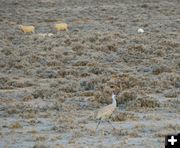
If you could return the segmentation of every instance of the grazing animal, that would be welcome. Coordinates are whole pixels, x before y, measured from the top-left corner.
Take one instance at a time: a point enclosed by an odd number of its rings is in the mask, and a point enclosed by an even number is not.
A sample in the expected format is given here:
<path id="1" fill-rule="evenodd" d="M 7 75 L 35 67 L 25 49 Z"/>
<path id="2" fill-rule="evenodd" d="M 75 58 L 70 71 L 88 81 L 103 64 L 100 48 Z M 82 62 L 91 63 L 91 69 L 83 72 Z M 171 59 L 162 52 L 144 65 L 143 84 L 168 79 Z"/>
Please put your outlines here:
<path id="1" fill-rule="evenodd" d="M 27 26 L 19 25 L 19 28 L 25 33 L 34 33 L 35 31 L 35 27 L 33 26 Z"/>
<path id="2" fill-rule="evenodd" d="M 97 129 L 100 124 L 102 120 L 104 120 L 108 119 L 107 121 L 113 128 L 114 130 L 114 127 L 111 123 L 110 121 L 109 118 L 112 114 L 116 108 L 117 104 L 115 96 L 116 98 L 116 96 L 113 92 L 112 95 L 112 104 L 106 106 L 100 109 L 96 112 L 95 113 L 96 119 L 100 120 L 99 121 L 96 128 L 97 131 Z"/>
<path id="3" fill-rule="evenodd" d="M 65 23 L 58 23 L 60 24 L 55 24 L 54 26 L 57 31 L 67 31 L 68 29 L 68 25 Z"/>

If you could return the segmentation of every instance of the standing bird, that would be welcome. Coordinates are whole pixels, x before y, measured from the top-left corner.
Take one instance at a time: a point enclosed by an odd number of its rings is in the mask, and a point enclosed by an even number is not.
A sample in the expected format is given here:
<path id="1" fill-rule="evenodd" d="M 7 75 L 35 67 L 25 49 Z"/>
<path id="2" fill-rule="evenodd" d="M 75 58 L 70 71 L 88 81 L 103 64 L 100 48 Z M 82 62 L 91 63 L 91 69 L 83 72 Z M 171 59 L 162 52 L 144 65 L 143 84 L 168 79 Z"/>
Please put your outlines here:
<path id="1" fill-rule="evenodd" d="M 112 104 L 111 104 L 100 109 L 96 112 L 95 113 L 96 119 L 100 120 L 99 121 L 96 128 L 97 131 L 97 129 L 100 124 L 102 120 L 108 119 L 107 121 L 113 128 L 114 129 L 115 129 L 113 125 L 112 125 L 110 121 L 109 118 L 112 114 L 116 108 L 117 104 L 115 96 L 116 98 L 116 96 L 113 92 L 112 95 Z"/>

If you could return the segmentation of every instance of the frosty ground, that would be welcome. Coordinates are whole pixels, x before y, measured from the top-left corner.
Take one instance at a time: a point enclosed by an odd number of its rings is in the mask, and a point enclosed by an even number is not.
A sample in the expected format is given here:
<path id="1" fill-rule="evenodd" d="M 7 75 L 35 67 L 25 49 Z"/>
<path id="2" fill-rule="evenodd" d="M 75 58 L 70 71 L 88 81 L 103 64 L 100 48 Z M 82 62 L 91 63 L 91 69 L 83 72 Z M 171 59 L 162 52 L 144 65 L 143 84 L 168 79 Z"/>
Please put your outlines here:
<path id="1" fill-rule="evenodd" d="M 11 147 L 15 148 L 24 147 L 115 147 L 131 147 L 136 148 L 147 147 L 164 147 L 164 140 L 165 135 L 178 133 L 180 129 L 180 26 L 180 4 L 178 0 L 153 0 L 149 1 L 143 0 L 102 0 L 98 1 L 94 0 L 78 0 L 74 1 L 68 0 L 35 0 L 31 1 L 17 0 L 7 0 L 1 2 L 0 9 L 0 147 Z M 93 116 L 94 111 L 110 103 L 113 89 L 120 92 L 117 98 L 118 107 L 110 119 L 117 130 L 113 130 L 106 122 L 100 125 L 98 132 L 95 131 L 97 123 Z M 26 25 L 34 25 L 36 29 L 35 33 L 29 34 L 23 34 L 17 26 L 21 24 Z M 66 22 L 69 26 L 68 31 L 58 32 L 53 28 L 54 24 L 60 22 Z M 53 33 L 53 36 L 47 36 L 43 37 L 41 33 Z M 138 28 L 143 28 L 144 33 L 137 33 Z"/>

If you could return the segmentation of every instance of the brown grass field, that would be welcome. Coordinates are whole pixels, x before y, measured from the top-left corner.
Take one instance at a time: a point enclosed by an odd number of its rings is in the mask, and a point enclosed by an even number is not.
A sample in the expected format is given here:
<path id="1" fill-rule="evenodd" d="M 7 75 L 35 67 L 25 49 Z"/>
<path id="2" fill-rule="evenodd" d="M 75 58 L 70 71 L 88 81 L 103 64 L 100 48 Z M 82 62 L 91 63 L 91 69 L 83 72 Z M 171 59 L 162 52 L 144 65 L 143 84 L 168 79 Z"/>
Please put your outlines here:
<path id="1" fill-rule="evenodd" d="M 0 9 L 0 147 L 5 148 L 30 148 L 61 148 L 65 147 L 76 148 L 149 148 L 164 148 L 165 135 L 170 134 L 175 134 L 180 132 L 180 4 L 179 0 L 31 0 L 1 0 Z M 111 117 L 112 124 L 117 128 L 114 130 L 105 122 L 100 125 L 97 133 L 95 129 L 98 121 L 93 118 L 94 111 L 111 103 L 111 94 L 113 90 L 120 92 L 117 98 L 118 107 Z M 35 26 L 35 33 L 24 33 L 19 29 L 18 25 L 31 25 Z M 68 23 L 68 31 L 56 31 L 53 25 L 57 23 Z M 144 33 L 137 33 L 138 28 L 143 28 Z"/>

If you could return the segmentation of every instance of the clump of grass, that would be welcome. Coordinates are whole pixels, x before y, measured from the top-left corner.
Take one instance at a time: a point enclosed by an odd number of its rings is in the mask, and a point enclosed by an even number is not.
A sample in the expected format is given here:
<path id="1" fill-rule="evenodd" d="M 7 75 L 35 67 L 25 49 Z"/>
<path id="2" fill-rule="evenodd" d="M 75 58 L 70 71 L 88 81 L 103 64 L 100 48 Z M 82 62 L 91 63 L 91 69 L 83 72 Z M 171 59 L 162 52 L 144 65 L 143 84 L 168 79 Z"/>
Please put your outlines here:
<path id="1" fill-rule="evenodd" d="M 33 100 L 34 97 L 31 95 L 26 95 L 28 96 L 24 96 L 22 100 L 24 101 L 28 101 Z"/>
<path id="2" fill-rule="evenodd" d="M 173 48 L 179 47 L 180 44 L 177 42 L 173 40 L 165 39 L 160 42 L 161 45 Z"/>
<path id="3" fill-rule="evenodd" d="M 48 138 L 45 136 L 40 135 L 36 137 L 36 141 L 44 141 Z"/>
<path id="4" fill-rule="evenodd" d="M 23 117 L 27 119 L 31 119 L 35 118 L 36 114 L 36 111 L 29 111 L 31 112 L 26 112 L 22 113 L 22 117 Z"/>
<path id="5" fill-rule="evenodd" d="M 78 52 L 82 52 L 84 49 L 83 43 L 82 45 L 80 42 L 76 42 L 78 43 L 73 43 L 72 46 L 72 50 Z"/>
<path id="6" fill-rule="evenodd" d="M 46 90 L 40 89 L 36 89 L 32 94 L 33 97 L 36 98 L 44 98 L 45 96 L 44 97 L 45 91 Z"/>
<path id="7" fill-rule="evenodd" d="M 113 75 L 111 79 L 108 81 L 108 85 L 112 85 L 117 86 L 115 87 L 121 89 L 121 91 L 124 90 L 132 88 L 136 86 L 141 86 L 143 85 L 141 81 L 136 76 L 127 74 L 124 74 L 120 75 Z"/>
<path id="8" fill-rule="evenodd" d="M 46 146 L 43 144 L 36 144 L 32 147 L 35 148 L 48 148 L 48 146 Z"/>
<path id="9" fill-rule="evenodd" d="M 128 133 L 129 138 L 130 137 L 134 137 L 132 138 L 137 137 L 139 136 L 138 131 L 134 130 L 136 131 L 132 131 Z"/>
<path id="10" fill-rule="evenodd" d="M 82 74 L 81 72 L 80 77 L 86 77 L 90 76 L 90 74 L 85 72 L 83 73 Z"/>
<path id="11" fill-rule="evenodd" d="M 158 75 L 164 72 L 171 72 L 172 70 L 168 67 L 164 65 L 160 64 L 161 65 L 155 64 L 153 64 L 152 67 L 152 72 L 154 75 Z"/>
<path id="12" fill-rule="evenodd" d="M 134 114 L 125 112 L 121 113 L 117 113 L 113 114 L 111 118 L 112 118 L 113 121 L 120 121 L 133 120 L 137 120 L 137 118 Z"/>
<path id="13" fill-rule="evenodd" d="M 155 75 L 157 75 L 163 72 L 161 67 L 159 65 L 155 64 L 153 65 L 152 66 L 152 73 Z"/>
<path id="14" fill-rule="evenodd" d="M 76 61 L 73 65 L 74 66 L 85 66 L 90 62 L 87 60 L 80 60 Z"/>
<path id="15" fill-rule="evenodd" d="M 56 18 L 52 19 L 54 18 L 48 18 L 43 21 L 44 22 L 56 22 L 60 20 L 58 19 L 54 19 Z"/>
<path id="16" fill-rule="evenodd" d="M 131 90 L 129 90 L 122 92 L 122 94 L 121 95 L 117 97 L 117 101 L 121 103 L 128 103 L 130 101 L 136 100 L 137 96 L 137 93 L 135 91 Z"/>
<path id="17" fill-rule="evenodd" d="M 144 133 L 146 129 L 146 125 L 142 124 L 138 124 L 134 126 L 133 131 L 137 132 L 138 133 Z"/>
<path id="18" fill-rule="evenodd" d="M 8 108 L 7 112 L 9 115 L 18 113 L 17 109 L 13 108 L 9 109 Z"/>
<path id="19" fill-rule="evenodd" d="M 15 123 L 10 124 L 9 128 L 13 129 L 22 128 L 22 126 L 19 122 L 15 122 Z"/>
<path id="20" fill-rule="evenodd" d="M 167 108 L 171 108 L 176 109 L 179 113 L 180 111 L 180 100 L 176 99 L 174 100 L 168 100 L 167 102 L 163 103 L 163 107 Z"/>
<path id="21" fill-rule="evenodd" d="M 156 55 L 160 57 L 162 57 L 166 54 L 165 53 L 163 49 L 158 49 L 153 53 Z"/>
<path id="22" fill-rule="evenodd" d="M 129 47 L 128 52 L 134 52 L 132 53 L 137 52 L 141 52 L 141 53 L 145 51 L 145 46 L 143 45 L 135 45 L 131 47 Z"/>
<path id="23" fill-rule="evenodd" d="M 4 135 L 2 134 L 4 133 L 0 132 L 0 137 Z"/>
<path id="24" fill-rule="evenodd" d="M 88 71 L 89 73 L 93 73 L 94 74 L 99 75 L 104 73 L 105 69 L 101 67 L 93 66 L 94 67 L 90 67 Z"/>
<path id="25" fill-rule="evenodd" d="M 136 99 L 130 103 L 129 103 L 128 107 L 129 106 L 128 108 L 130 109 L 135 108 L 153 108 L 160 107 L 160 103 L 156 100 L 155 100 L 152 98 L 147 98 L 149 99 L 143 98 L 140 98 Z"/>
<path id="26" fill-rule="evenodd" d="M 125 129 L 115 129 L 117 130 L 113 130 L 112 135 L 115 136 L 127 136 L 128 135 L 128 131 Z"/>
<path id="27" fill-rule="evenodd" d="M 179 95 L 178 94 L 176 91 L 172 90 L 168 90 L 167 92 L 166 90 L 164 96 L 170 98 L 175 98 Z"/>
<path id="28" fill-rule="evenodd" d="M 95 81 L 93 80 L 84 80 L 80 81 L 80 86 L 85 90 L 94 90 L 95 86 Z"/>
<path id="29" fill-rule="evenodd" d="M 117 50 L 117 48 L 115 44 L 111 43 L 103 45 L 97 45 L 96 48 L 97 51 L 100 51 L 108 53 L 111 52 L 116 52 Z"/>
<path id="30" fill-rule="evenodd" d="M 98 102 L 100 102 L 101 99 L 102 101 L 102 96 L 100 91 L 96 91 L 94 94 L 94 100 Z"/>
<path id="31" fill-rule="evenodd" d="M 36 134 L 39 132 L 35 129 L 31 129 L 33 130 L 27 131 L 27 133 Z"/>

